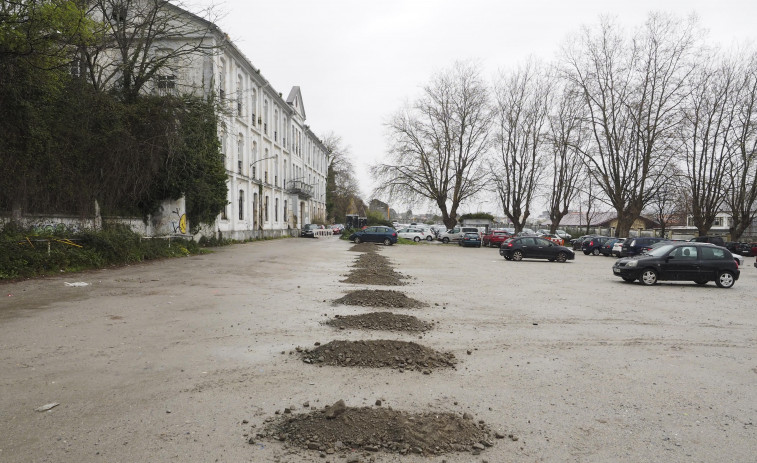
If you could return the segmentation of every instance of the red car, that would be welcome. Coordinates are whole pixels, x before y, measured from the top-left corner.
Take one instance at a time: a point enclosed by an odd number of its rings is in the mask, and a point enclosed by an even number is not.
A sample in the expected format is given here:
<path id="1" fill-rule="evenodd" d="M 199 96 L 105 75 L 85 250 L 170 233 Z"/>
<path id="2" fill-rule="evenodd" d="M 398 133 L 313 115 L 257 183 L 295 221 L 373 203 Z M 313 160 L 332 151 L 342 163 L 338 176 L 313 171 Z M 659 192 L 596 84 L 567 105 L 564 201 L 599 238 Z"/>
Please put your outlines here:
<path id="1" fill-rule="evenodd" d="M 512 236 L 504 231 L 497 230 L 493 230 L 483 235 L 482 242 L 482 246 L 500 247 L 502 243 L 506 240 Z"/>

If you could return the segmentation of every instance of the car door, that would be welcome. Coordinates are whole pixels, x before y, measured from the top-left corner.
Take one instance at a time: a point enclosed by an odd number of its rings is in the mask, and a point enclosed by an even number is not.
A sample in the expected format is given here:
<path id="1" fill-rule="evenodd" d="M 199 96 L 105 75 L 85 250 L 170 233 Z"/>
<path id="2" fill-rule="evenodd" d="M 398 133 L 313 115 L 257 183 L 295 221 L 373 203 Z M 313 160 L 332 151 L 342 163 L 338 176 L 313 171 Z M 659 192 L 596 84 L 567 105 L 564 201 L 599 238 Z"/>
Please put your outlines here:
<path id="1" fill-rule="evenodd" d="M 692 281 L 697 280 L 700 267 L 700 262 L 698 254 L 698 247 L 687 245 L 675 247 L 667 256 L 665 263 L 661 264 L 663 273 L 663 277 L 672 280 Z"/>
<path id="2" fill-rule="evenodd" d="M 538 258 L 552 258 L 552 252 L 554 244 L 550 241 L 546 239 L 542 238 L 531 238 L 534 242 L 533 257 Z"/>
<path id="3" fill-rule="evenodd" d="M 375 242 L 377 241 L 378 233 L 377 227 L 368 227 L 365 231 L 365 233 L 364 237 L 365 237 L 364 241 L 369 242 Z"/>
<path id="4" fill-rule="evenodd" d="M 518 246 L 522 253 L 523 253 L 523 257 L 535 257 L 535 249 L 536 247 L 534 242 L 534 238 L 528 237 L 523 237 L 518 240 Z"/>

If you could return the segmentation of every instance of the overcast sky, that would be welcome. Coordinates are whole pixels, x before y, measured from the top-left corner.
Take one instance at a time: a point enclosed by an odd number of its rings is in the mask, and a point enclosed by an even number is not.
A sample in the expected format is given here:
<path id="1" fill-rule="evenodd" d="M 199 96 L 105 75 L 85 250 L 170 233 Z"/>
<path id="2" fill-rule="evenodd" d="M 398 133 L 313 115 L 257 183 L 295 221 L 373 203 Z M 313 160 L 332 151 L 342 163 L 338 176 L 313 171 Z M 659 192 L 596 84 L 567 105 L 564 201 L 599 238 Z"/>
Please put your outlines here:
<path id="1" fill-rule="evenodd" d="M 341 136 L 350 148 L 365 200 L 370 198 L 372 183 L 368 173 L 369 165 L 382 158 L 386 150 L 385 120 L 408 100 L 412 100 L 435 72 L 447 68 L 456 60 L 474 60 L 480 63 L 486 77 L 491 79 L 501 71 L 514 67 L 532 55 L 547 61 L 553 59 L 568 36 L 577 32 L 582 25 L 597 24 L 600 15 L 610 15 L 630 29 L 640 26 L 650 11 L 665 11 L 684 16 L 696 13 L 702 26 L 709 30 L 710 41 L 728 46 L 757 38 L 757 0 L 543 0 L 519 1 L 493 0 L 282 0 L 264 1 L 242 0 L 195 0 L 186 6 L 193 11 L 213 3 L 223 15 L 216 22 L 278 91 L 286 96 L 293 85 L 300 85 L 310 127 L 316 134 L 323 135 L 332 131 Z M 468 204 L 462 212 L 482 211 L 502 215 L 491 204 Z"/>

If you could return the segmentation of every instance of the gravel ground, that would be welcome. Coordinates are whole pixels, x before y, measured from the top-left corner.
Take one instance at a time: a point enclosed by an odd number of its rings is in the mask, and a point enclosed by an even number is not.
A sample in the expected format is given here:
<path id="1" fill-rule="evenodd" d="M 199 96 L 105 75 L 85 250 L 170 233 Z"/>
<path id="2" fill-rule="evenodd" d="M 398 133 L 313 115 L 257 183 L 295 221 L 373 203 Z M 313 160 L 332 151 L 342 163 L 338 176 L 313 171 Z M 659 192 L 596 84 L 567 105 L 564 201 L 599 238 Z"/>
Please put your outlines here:
<path id="1" fill-rule="evenodd" d="M 437 369 L 430 375 L 397 372 L 391 369 L 308 365 L 290 352 L 334 340 L 334 329 L 321 323 L 336 316 L 365 314 L 365 307 L 335 305 L 331 302 L 354 290 L 375 288 L 340 282 L 355 260 L 351 244 L 334 238 L 309 240 L 288 239 L 223 247 L 210 255 L 0 285 L 0 462 L 253 461 L 257 462 L 350 461 L 409 462 L 662 461 L 670 462 L 755 461 L 757 440 L 757 271 L 749 258 L 740 279 L 730 291 L 687 283 L 662 283 L 650 288 L 624 283 L 610 274 L 611 258 L 579 255 L 567 265 L 542 261 L 507 262 L 494 249 L 436 245 L 380 247 L 399 273 L 410 276 L 401 292 L 428 305 L 411 313 L 435 326 L 424 334 L 393 332 L 388 337 L 456 355 L 456 369 Z M 436 456 L 379 452 L 319 456 L 318 452 L 263 438 L 248 444 L 250 435 L 287 408 L 297 416 L 306 402 L 318 409 L 343 399 L 348 407 L 371 407 L 380 399 L 384 408 L 410 413 L 466 414 L 504 436 L 478 456 L 460 452 Z M 353 329 L 338 331 L 342 340 L 385 340 L 388 332 Z M 51 402 L 60 404 L 46 412 L 34 410 Z M 65 285 L 76 282 L 90 283 L 82 287 Z"/>

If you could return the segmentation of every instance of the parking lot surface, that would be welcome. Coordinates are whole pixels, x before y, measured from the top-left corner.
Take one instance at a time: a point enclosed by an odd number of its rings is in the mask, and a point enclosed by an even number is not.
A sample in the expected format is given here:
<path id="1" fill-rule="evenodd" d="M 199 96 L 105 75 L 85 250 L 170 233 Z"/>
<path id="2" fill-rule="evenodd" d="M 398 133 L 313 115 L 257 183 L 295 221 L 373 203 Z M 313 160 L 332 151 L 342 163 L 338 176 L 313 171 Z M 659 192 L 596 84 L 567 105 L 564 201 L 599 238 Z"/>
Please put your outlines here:
<path id="1" fill-rule="evenodd" d="M 664 461 L 669 462 L 755 461 L 757 451 L 757 272 L 750 257 L 733 289 L 664 282 L 651 287 L 625 283 L 611 274 L 613 258 L 579 255 L 567 264 L 538 261 L 506 262 L 495 249 L 433 244 L 379 246 L 379 250 L 406 278 L 406 285 L 392 288 L 342 283 L 358 253 L 349 251 L 351 244 L 333 237 L 248 243 L 220 248 L 207 255 L 0 285 L 0 462 L 343 461 L 342 454 L 320 456 L 318 451 L 293 449 L 270 439 L 248 439 L 279 411 L 302 412 L 303 402 L 319 408 L 343 399 L 349 407 L 381 405 L 407 411 L 467 413 L 507 436 L 477 456 L 463 452 L 437 456 L 358 453 L 359 461 L 398 462 L 554 462 Z M 457 367 L 428 373 L 391 369 L 324 366 L 302 363 L 295 350 L 334 340 L 381 340 L 407 340 L 456 355 Z M 334 305 L 332 301 L 358 289 L 394 289 L 429 305 L 423 308 L 391 310 L 436 324 L 424 334 L 338 329 L 321 323 L 336 316 L 368 313 L 365 307 Z M 46 412 L 34 410 L 51 402 L 60 404 Z"/>

